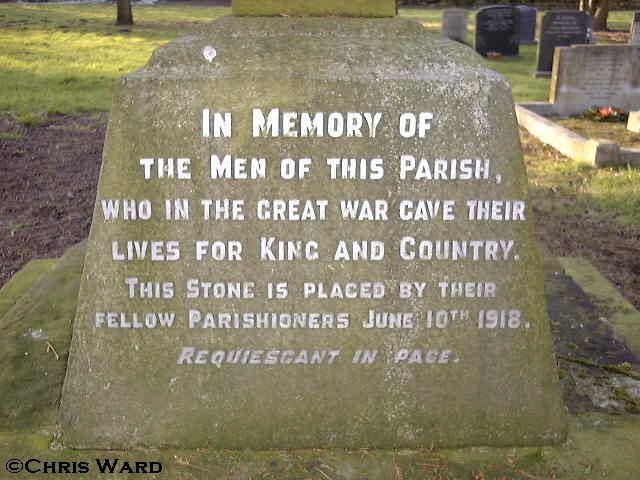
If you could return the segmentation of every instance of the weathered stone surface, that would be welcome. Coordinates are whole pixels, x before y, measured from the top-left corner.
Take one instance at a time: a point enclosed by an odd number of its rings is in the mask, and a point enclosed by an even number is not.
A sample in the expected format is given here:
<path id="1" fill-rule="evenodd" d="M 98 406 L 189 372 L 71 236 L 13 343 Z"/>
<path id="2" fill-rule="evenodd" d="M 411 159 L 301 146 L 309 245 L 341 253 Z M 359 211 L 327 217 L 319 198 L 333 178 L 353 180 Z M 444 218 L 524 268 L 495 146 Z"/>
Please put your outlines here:
<path id="1" fill-rule="evenodd" d="M 283 15 L 306 16 L 336 16 L 359 17 L 392 17 L 396 15 L 396 0 L 351 0 L 347 1 L 339 0 L 233 0 L 232 5 L 233 16 L 278 16 Z"/>
<path id="2" fill-rule="evenodd" d="M 256 18 L 226 17 L 201 32 L 156 50 L 147 68 L 124 77 L 116 86 L 60 414 L 67 446 L 123 448 L 134 445 L 210 446 L 228 448 L 376 447 L 543 444 L 563 440 L 564 420 L 550 340 L 539 258 L 528 205 L 522 219 L 486 220 L 469 220 L 466 202 L 474 200 L 526 202 L 526 180 L 509 83 L 486 67 L 472 50 L 427 33 L 421 25 L 403 20 Z M 363 122 L 363 136 L 327 136 L 329 129 L 308 137 L 252 135 L 253 108 L 265 111 L 381 113 L 374 137 Z M 347 327 L 312 328 L 313 321 L 288 329 L 283 315 L 275 328 L 238 328 L 220 323 L 220 313 L 320 312 L 349 315 Z M 257 202 L 276 199 L 328 200 L 326 220 L 268 221 L 258 219 Z M 211 178 L 210 156 L 227 154 L 243 158 L 266 158 L 266 177 L 249 180 Z M 318 258 L 275 261 L 259 258 L 261 237 L 318 242 Z M 216 282 L 255 282 L 255 298 L 196 298 L 187 298 L 188 279 Z M 384 285 L 383 298 L 322 298 L 317 294 L 303 295 L 304 282 L 326 285 L 373 282 Z M 132 240 L 180 241 L 178 261 L 118 260 Z M 100 312 L 124 312 L 129 322 L 133 313 L 175 312 L 175 324 L 166 328 L 109 328 Z M 154 214 L 146 221 L 105 220 L 102 200 L 148 199 Z M 144 178 L 140 158 L 189 158 L 191 179 Z M 331 178 L 328 158 L 381 159 L 384 176 L 354 174 L 355 179 Z M 242 260 L 196 259 L 195 242 L 237 239 L 243 245 Z M 384 256 L 378 260 L 335 260 L 339 241 L 384 241 Z M 343 218 L 340 200 L 382 200 L 389 207 L 387 220 Z M 201 199 L 243 199 L 245 220 L 203 218 Z M 202 110 L 233 113 L 232 137 L 203 137 Z M 266 351 L 308 351 L 339 350 L 333 362 L 295 363 L 274 352 L 274 364 L 265 364 Z M 143 300 L 135 287 L 131 299 L 125 278 L 172 283 L 174 296 Z M 495 283 L 495 297 L 481 295 L 471 284 L 468 297 L 441 296 L 440 282 Z M 408 112 L 434 115 L 423 137 L 399 134 L 400 117 Z M 448 167 L 432 178 L 400 175 L 403 154 L 433 169 L 440 158 Z M 432 218 L 401 219 L 400 202 L 441 201 Z M 371 311 L 408 314 L 403 328 L 365 328 Z M 302 179 L 281 179 L 281 159 L 311 158 L 310 174 Z M 192 219 L 167 221 L 162 211 L 165 199 L 190 199 Z M 252 351 L 242 362 L 211 364 L 211 351 Z M 212 313 L 216 328 L 189 327 L 189 309 Z M 402 257 L 400 248 L 408 237 L 424 244 L 424 259 Z M 400 282 L 424 282 L 424 295 L 401 298 Z M 288 282 L 288 297 L 268 299 L 267 282 Z M 364 349 L 377 354 L 371 365 L 352 361 Z M 441 244 L 436 258 L 435 243 L 456 240 L 458 260 Z M 487 256 L 489 242 L 503 240 L 500 255 Z M 184 359 L 185 346 L 208 352 L 190 359 Z M 465 179 L 457 159 L 477 166 Z M 443 214 L 445 200 L 455 203 L 455 219 Z M 495 318 L 490 311 L 506 311 L 504 321 Z M 113 325 L 124 326 L 117 315 Z"/>
<path id="3" fill-rule="evenodd" d="M 19 300 L 21 296 L 25 294 L 34 282 L 40 278 L 47 272 L 57 263 L 57 259 L 40 259 L 30 261 L 27 265 L 13 275 L 10 281 L 0 289 L 0 318 Z"/>
<path id="4" fill-rule="evenodd" d="M 540 34 L 540 39 L 537 52 L 537 69 L 536 76 L 551 76 L 555 48 L 558 47 L 590 43 L 592 18 L 584 12 L 572 10 L 553 10 L 545 13 L 542 19 Z"/>
<path id="5" fill-rule="evenodd" d="M 620 45 L 577 45 L 570 47 L 561 47 L 556 49 L 550 89 L 550 103 L 554 103 L 554 111 L 560 115 L 572 115 L 581 113 L 593 106 L 605 107 L 614 106 L 628 111 L 640 109 L 640 46 Z"/>
<path id="6" fill-rule="evenodd" d="M 0 363 L 3 367 L 0 371 L 0 389 L 2 401 L 0 405 L 0 432 L 23 428 L 34 429 L 39 425 L 51 425 L 55 422 L 60 392 L 67 363 L 68 346 L 70 342 L 71 326 L 74 316 L 84 254 L 84 244 L 78 244 L 67 251 L 63 257 L 51 265 L 52 260 L 46 260 L 38 263 L 38 269 L 43 268 L 40 275 L 34 275 L 34 267 L 30 266 L 25 272 L 16 274 L 17 286 L 8 288 L 9 291 L 22 292 L 8 310 L 0 315 Z"/>
<path id="7" fill-rule="evenodd" d="M 490 6 L 480 8 L 476 15 L 475 50 L 482 55 L 492 52 L 508 56 L 515 56 L 519 54 L 519 43 L 520 35 L 519 30 L 520 26 L 519 13 L 515 7 L 509 6 Z"/>
<path id="8" fill-rule="evenodd" d="M 519 28 L 520 34 L 520 44 L 536 44 L 535 38 L 537 21 L 537 15 L 538 11 L 537 8 L 525 5 L 519 5 L 515 7 L 519 13 L 520 24 Z"/>
<path id="9" fill-rule="evenodd" d="M 445 37 L 458 42 L 466 43 L 469 11 L 464 9 L 456 8 L 450 8 L 443 10 L 442 27 L 442 32 Z"/>

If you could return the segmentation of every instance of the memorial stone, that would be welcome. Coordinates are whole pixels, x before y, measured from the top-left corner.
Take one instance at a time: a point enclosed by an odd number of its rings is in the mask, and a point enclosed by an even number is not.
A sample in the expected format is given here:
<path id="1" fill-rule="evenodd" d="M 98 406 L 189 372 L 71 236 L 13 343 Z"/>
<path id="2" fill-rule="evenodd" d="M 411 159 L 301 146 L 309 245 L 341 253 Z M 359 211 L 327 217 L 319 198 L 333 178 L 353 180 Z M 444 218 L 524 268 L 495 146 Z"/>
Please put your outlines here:
<path id="1" fill-rule="evenodd" d="M 530 45 L 536 43 L 535 37 L 536 33 L 537 15 L 538 11 L 536 8 L 525 5 L 520 5 L 515 7 L 519 11 L 520 25 L 519 29 L 520 33 L 520 44 L 526 44 Z"/>
<path id="2" fill-rule="evenodd" d="M 554 103 L 553 110 L 560 115 L 573 115 L 581 113 L 593 106 L 604 107 L 617 107 L 627 111 L 640 109 L 640 46 L 620 45 L 577 45 L 570 47 L 561 47 L 556 49 L 550 88 L 550 103 Z"/>
<path id="3" fill-rule="evenodd" d="M 590 43 L 592 17 L 582 11 L 564 10 L 557 10 L 545 13 L 542 19 L 537 55 L 537 70 L 535 75 L 538 77 L 547 77 L 551 75 L 555 47 L 567 46 L 578 44 L 586 44 Z"/>
<path id="4" fill-rule="evenodd" d="M 640 12 L 635 12 L 634 15 L 630 30 L 630 45 L 640 45 Z"/>
<path id="5" fill-rule="evenodd" d="M 464 9 L 456 8 L 450 8 L 443 11 L 442 30 L 444 36 L 449 39 L 463 43 L 466 43 L 467 39 L 467 32 L 469 11 Z"/>
<path id="6" fill-rule="evenodd" d="M 121 79 L 115 88 L 60 413 L 65 445 L 80 448 L 116 448 L 165 446 L 252 449 L 325 447 L 348 448 L 550 444 L 564 440 L 565 424 L 546 311 L 540 259 L 535 239 L 510 84 L 467 48 L 426 32 L 420 24 L 401 19 L 230 16 L 155 51 L 146 67 Z M 234 0 L 234 8 L 250 15 L 253 2 Z"/>
<path id="7" fill-rule="evenodd" d="M 475 48 L 477 52 L 484 56 L 491 52 L 507 56 L 517 56 L 519 53 L 519 41 L 520 35 L 519 30 L 520 24 L 518 11 L 515 7 L 509 6 L 488 6 L 479 9 L 476 15 Z"/>

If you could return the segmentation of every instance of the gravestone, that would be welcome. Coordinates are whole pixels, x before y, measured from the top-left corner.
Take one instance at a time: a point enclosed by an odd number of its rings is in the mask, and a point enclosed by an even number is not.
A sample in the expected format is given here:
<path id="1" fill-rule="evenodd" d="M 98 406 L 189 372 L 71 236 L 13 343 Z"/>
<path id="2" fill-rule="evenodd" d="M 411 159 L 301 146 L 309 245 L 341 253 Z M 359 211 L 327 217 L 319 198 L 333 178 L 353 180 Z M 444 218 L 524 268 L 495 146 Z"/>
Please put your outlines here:
<path id="1" fill-rule="evenodd" d="M 551 75 L 555 47 L 558 47 L 590 43 L 592 18 L 587 14 L 581 11 L 565 10 L 550 11 L 545 13 L 542 19 L 537 55 L 537 70 L 535 76 L 540 77 L 547 77 Z"/>
<path id="2" fill-rule="evenodd" d="M 476 16 L 475 48 L 477 52 L 484 56 L 491 52 L 507 56 L 517 56 L 519 53 L 519 41 L 520 35 L 519 30 L 520 24 L 518 11 L 515 7 L 509 6 L 487 6 L 479 9 Z"/>
<path id="3" fill-rule="evenodd" d="M 442 32 L 445 37 L 465 44 L 467 40 L 467 32 L 469 11 L 464 9 L 456 8 L 450 8 L 443 11 L 442 28 Z"/>
<path id="4" fill-rule="evenodd" d="M 550 88 L 550 101 L 553 105 L 554 112 L 560 115 L 571 115 L 580 114 L 595 105 L 602 108 L 615 106 L 627 111 L 640 109 L 640 46 L 618 45 L 576 45 L 569 47 L 561 47 L 556 49 Z"/>
<path id="5" fill-rule="evenodd" d="M 531 45 L 536 43 L 535 38 L 536 33 L 537 17 L 538 10 L 536 8 L 525 5 L 520 5 L 515 7 L 519 11 L 520 24 L 519 28 L 520 34 L 520 44 L 527 44 Z"/>
<path id="6" fill-rule="evenodd" d="M 635 12 L 634 15 L 630 30 L 630 45 L 640 45 L 640 12 Z"/>
<path id="7" fill-rule="evenodd" d="M 546 312 L 541 264 L 535 240 L 510 84 L 467 48 L 427 32 L 420 24 L 400 19 L 339 18 L 230 16 L 155 51 L 147 66 L 120 79 L 115 88 L 60 413 L 66 446 L 81 448 L 160 446 L 254 449 L 323 447 L 350 448 L 545 444 L 563 441 L 565 425 Z M 234 0 L 234 8 L 250 15 L 250 1 Z"/>

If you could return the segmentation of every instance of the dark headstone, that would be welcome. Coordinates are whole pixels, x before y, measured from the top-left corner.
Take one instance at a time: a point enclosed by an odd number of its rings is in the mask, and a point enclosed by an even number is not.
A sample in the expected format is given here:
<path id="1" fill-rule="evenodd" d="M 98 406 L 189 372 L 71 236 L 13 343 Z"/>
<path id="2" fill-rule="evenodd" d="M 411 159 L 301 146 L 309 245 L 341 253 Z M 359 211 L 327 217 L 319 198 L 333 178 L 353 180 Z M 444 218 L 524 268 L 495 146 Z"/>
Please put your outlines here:
<path id="1" fill-rule="evenodd" d="M 630 44 L 635 45 L 640 45 L 640 12 L 635 12 L 632 24 L 630 30 L 631 36 L 630 40 Z"/>
<path id="2" fill-rule="evenodd" d="M 475 46 L 476 51 L 485 57 L 489 52 L 493 52 L 509 56 L 515 56 L 519 54 L 519 22 L 518 11 L 515 7 L 509 6 L 488 6 L 480 9 L 476 15 L 476 23 Z"/>
<path id="3" fill-rule="evenodd" d="M 531 45 L 536 43 L 535 39 L 537 16 L 538 9 L 536 8 L 524 5 L 515 6 L 519 13 L 520 23 L 520 44 L 527 44 Z"/>
<path id="4" fill-rule="evenodd" d="M 583 12 L 568 10 L 549 11 L 543 16 L 537 55 L 537 69 L 536 76 L 551 76 L 554 52 L 556 47 L 567 46 L 590 43 L 592 19 L 591 16 Z"/>

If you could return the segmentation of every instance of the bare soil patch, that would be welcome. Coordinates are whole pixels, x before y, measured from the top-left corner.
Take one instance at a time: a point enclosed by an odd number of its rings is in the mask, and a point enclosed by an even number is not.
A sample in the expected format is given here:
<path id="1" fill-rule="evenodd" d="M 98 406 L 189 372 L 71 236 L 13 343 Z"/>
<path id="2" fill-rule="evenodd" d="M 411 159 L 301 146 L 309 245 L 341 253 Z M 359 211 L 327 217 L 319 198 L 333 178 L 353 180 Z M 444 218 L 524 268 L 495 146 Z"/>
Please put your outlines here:
<path id="1" fill-rule="evenodd" d="M 559 197 L 549 201 L 549 197 L 556 195 L 553 191 L 538 191 L 531 187 L 530 192 L 534 212 L 536 216 L 536 230 L 538 236 L 552 256 L 580 256 L 589 259 L 607 279 L 613 283 L 620 291 L 636 308 L 640 308 L 640 234 L 640 230 L 622 226 L 612 221 L 595 216 L 588 211 L 576 211 L 572 204 L 573 199 Z M 540 161 L 547 162 L 566 162 L 570 160 L 552 148 L 544 144 L 525 130 L 520 128 L 520 135 L 526 162 Z M 554 204 L 551 209 L 549 203 Z"/>
<path id="2" fill-rule="evenodd" d="M 0 286 L 7 282 L 10 277 L 32 258 L 59 257 L 71 245 L 83 239 L 88 235 L 95 199 L 107 115 L 84 115 L 51 116 L 43 124 L 22 128 L 6 117 L 0 119 L 3 136 L 0 140 Z"/>

